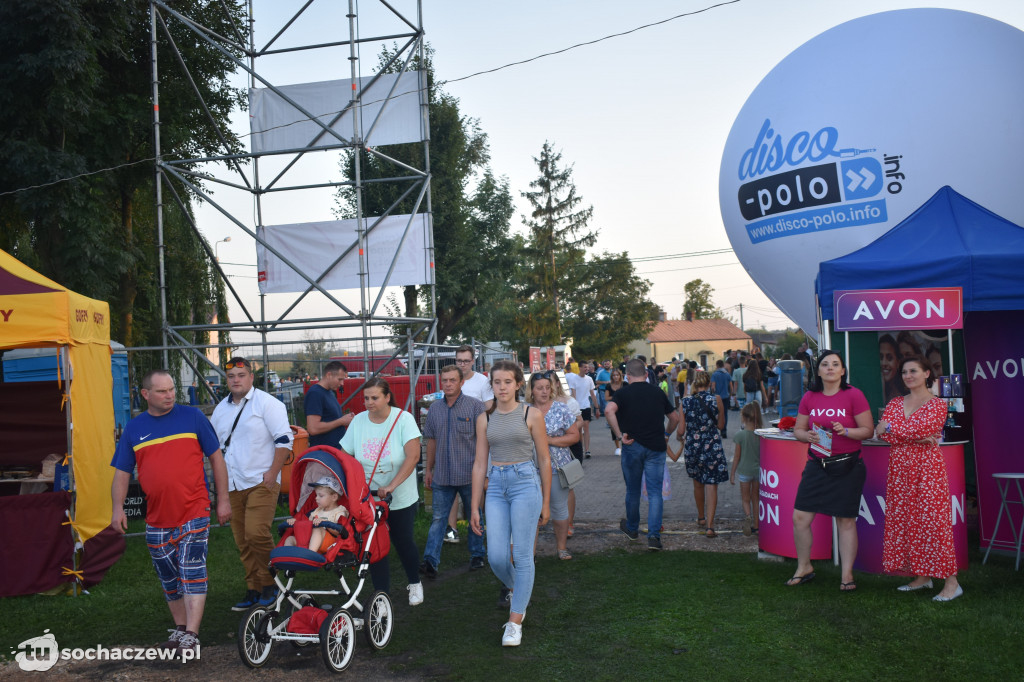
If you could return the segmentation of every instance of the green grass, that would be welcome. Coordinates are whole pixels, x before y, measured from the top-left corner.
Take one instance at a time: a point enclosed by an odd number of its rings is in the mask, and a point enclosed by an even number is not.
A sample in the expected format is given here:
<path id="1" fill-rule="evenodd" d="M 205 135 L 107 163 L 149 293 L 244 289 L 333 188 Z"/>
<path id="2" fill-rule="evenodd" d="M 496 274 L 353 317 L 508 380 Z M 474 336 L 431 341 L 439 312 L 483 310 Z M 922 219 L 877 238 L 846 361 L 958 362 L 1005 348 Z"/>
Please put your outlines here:
<path id="1" fill-rule="evenodd" d="M 962 577 L 966 596 L 950 604 L 934 604 L 929 591 L 901 595 L 894 590 L 904 579 L 858 574 L 858 592 L 840 595 L 838 570 L 822 561 L 816 565 L 817 579 L 796 589 L 782 586 L 795 564 L 759 562 L 750 555 L 692 552 L 634 553 L 618 550 L 602 555 L 579 555 L 570 563 L 542 557 L 537 564 L 537 582 L 525 622 L 523 645 L 515 650 L 500 648 L 501 628 L 508 613 L 497 607 L 498 583 L 489 570 L 468 573 L 466 544 L 444 546 L 440 579 L 427 583 L 425 605 L 412 609 L 406 603 L 405 581 L 396 558 L 392 557 L 396 618 L 395 638 L 385 651 L 374 655 L 359 639 L 356 657 L 375 656 L 395 674 L 454 679 L 505 678 L 513 665 L 518 677 L 545 679 L 608 679 L 698 676 L 742 680 L 766 676 L 789 679 L 1019 679 L 1024 659 L 1020 606 L 1024 601 L 1024 574 L 1013 572 L 1013 560 L 999 555 L 984 567 L 976 550 Z M 164 638 L 169 619 L 142 538 L 131 538 L 126 555 L 88 595 L 79 598 L 37 596 L 3 599 L 0 650 L 4 654 L 23 640 L 51 629 L 62 647 L 156 643 Z M 210 541 L 211 590 L 202 632 L 204 645 L 233 644 L 240 615 L 228 609 L 243 591 L 241 568 L 229 529 L 215 528 Z M 303 585 L 330 587 L 337 583 L 329 573 L 303 574 Z M 275 645 L 268 666 L 288 655 L 288 645 Z M 427 521 L 422 514 L 416 529 L 422 547 Z"/>

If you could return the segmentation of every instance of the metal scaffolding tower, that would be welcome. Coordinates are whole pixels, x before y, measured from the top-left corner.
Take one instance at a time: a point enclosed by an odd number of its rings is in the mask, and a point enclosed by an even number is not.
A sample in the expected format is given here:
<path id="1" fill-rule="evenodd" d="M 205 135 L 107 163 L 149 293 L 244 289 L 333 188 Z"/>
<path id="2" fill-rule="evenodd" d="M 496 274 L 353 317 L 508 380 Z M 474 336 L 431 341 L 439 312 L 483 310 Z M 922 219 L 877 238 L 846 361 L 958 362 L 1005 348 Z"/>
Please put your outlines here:
<path id="1" fill-rule="evenodd" d="M 156 201 L 164 365 L 170 351 L 176 351 L 200 378 L 199 366 L 221 371 L 204 350 L 228 346 L 218 341 L 200 345 L 187 340 L 192 332 L 249 334 L 262 347 L 263 365 L 268 366 L 268 347 L 295 343 L 295 332 L 331 330 L 347 339 L 360 338 L 366 377 L 374 342 L 393 344 L 396 329 L 404 330 L 411 363 L 413 340 L 436 344 L 435 282 L 431 214 L 427 75 L 421 0 L 362 0 L 348 0 L 344 20 L 327 29 L 337 38 L 311 43 L 301 25 L 312 20 L 320 33 L 325 29 L 322 12 L 337 13 L 339 2 L 324 0 L 289 2 L 247 0 L 229 13 L 230 0 L 217 0 L 232 30 L 216 32 L 170 0 L 150 0 L 153 114 L 156 155 Z M 195 96 L 194 106 L 201 109 L 214 127 L 218 127 L 195 84 L 194 70 L 171 37 L 184 32 L 194 41 L 206 44 L 229 58 L 246 78 L 251 100 L 260 93 L 295 109 L 295 121 L 276 128 L 300 124 L 314 127 L 307 144 L 287 146 L 268 144 L 259 136 L 275 132 L 273 127 L 240 135 L 250 143 L 240 152 L 227 141 L 234 136 L 217 128 L 224 154 L 193 158 L 165 158 L 160 147 L 161 69 L 183 68 Z M 166 196 L 178 206 L 196 233 L 245 320 L 236 322 L 211 321 L 204 324 L 170 325 L 167 314 L 167 289 L 189 283 L 167 281 L 163 225 Z M 310 271 L 308 264 L 291 259 L 264 231 L 267 212 L 286 216 L 312 192 L 321 198 L 346 187 L 357 236 L 351 247 L 329 255 L 334 262 L 322 272 Z M 258 311 L 244 300 L 246 292 L 227 275 L 188 207 L 189 198 L 197 198 L 217 210 L 231 230 L 289 268 L 303 281 L 304 291 L 273 295 L 284 311 L 268 316 L 267 293 L 260 291 Z M 411 203 L 412 209 L 399 245 L 403 245 L 418 213 L 426 215 L 423 254 L 426 275 L 421 285 L 429 288 L 429 308 L 424 316 L 404 316 L 382 304 L 400 253 L 396 247 L 385 275 L 379 265 L 371 282 L 367 248 L 369 237 L 385 219 Z M 298 58 L 321 67 L 350 62 L 327 90 L 342 103 L 336 111 L 314 110 L 295 94 L 294 84 L 279 84 L 281 59 L 294 66 Z M 423 145 L 420 166 L 391 157 L 387 143 L 374 147 L 375 133 L 399 98 L 415 98 L 414 143 Z M 358 306 L 324 281 L 344 258 L 358 253 Z M 364 195 L 370 183 L 391 183 L 396 200 L 378 216 L 364 216 Z M 351 171 L 340 180 L 303 175 L 303 162 L 324 155 L 334 160 L 336 171 L 344 162 Z M 364 179 L 363 160 L 372 157 L 377 165 L 395 169 L 388 177 Z M 328 314 L 302 315 L 296 310 L 303 301 L 331 310 Z M 177 64 L 157 64 L 158 44 L 170 48 Z M 361 56 L 363 49 L 375 59 L 387 52 L 381 64 L 369 69 Z M 257 28 L 255 6 L 270 16 L 268 27 Z M 230 197 L 242 193 L 244 210 L 231 207 Z M 248 26 L 234 21 L 243 6 L 247 10 Z M 398 90 L 402 78 L 411 78 L 414 87 Z M 411 370 L 414 383 L 423 363 Z M 343 82 L 348 92 L 337 92 Z"/>

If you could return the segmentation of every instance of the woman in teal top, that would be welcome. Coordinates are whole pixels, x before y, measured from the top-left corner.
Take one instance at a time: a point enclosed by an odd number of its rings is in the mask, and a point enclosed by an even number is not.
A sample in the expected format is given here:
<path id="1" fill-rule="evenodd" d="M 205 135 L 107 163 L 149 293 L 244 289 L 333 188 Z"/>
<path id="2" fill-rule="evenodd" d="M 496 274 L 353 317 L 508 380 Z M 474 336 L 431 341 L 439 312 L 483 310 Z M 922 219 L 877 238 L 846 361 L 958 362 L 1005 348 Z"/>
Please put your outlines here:
<path id="1" fill-rule="evenodd" d="M 418 571 L 419 552 L 413 536 L 413 523 L 417 512 L 418 492 L 415 470 L 420 457 L 420 431 L 413 416 L 392 404 L 393 398 L 389 384 L 377 376 L 366 383 L 363 390 L 366 411 L 355 416 L 340 443 L 341 449 L 355 458 L 362 465 L 371 490 L 378 490 L 381 500 L 391 493 L 388 522 L 391 542 L 398 554 L 408 579 L 409 603 L 415 606 L 423 602 L 423 592 Z M 390 576 L 389 561 L 387 557 L 370 565 L 370 575 L 375 588 L 386 592 L 390 591 Z"/>

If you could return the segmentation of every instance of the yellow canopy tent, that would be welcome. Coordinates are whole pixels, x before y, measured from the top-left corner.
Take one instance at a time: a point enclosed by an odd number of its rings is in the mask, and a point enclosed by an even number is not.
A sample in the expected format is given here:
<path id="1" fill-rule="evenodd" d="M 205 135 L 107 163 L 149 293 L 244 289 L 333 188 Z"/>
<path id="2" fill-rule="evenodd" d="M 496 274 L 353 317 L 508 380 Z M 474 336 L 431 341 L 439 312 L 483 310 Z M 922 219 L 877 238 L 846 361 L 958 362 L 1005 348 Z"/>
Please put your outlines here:
<path id="1" fill-rule="evenodd" d="M 0 349 L 51 347 L 60 355 L 59 402 L 66 426 L 66 451 L 71 473 L 70 491 L 13 496 L 14 489 L 0 489 L 0 524 L 10 540 L 0 544 L 0 596 L 44 591 L 65 582 L 76 582 L 86 586 L 99 582 L 107 568 L 119 559 L 124 547 L 123 536 L 110 527 L 111 511 L 110 491 L 113 471 L 109 464 L 115 447 L 108 304 L 82 296 L 41 275 L 0 249 Z M 0 434 L 9 445 L 0 452 L 0 466 L 25 463 L 25 451 L 9 444 L 26 441 L 15 434 Z M 33 395 L 27 384 L 2 384 L 14 407 L 21 408 L 20 397 Z M 0 429 L 11 432 L 20 430 L 25 421 L 16 422 L 8 415 Z M 24 405 L 25 410 L 53 410 L 53 402 L 43 406 Z"/>

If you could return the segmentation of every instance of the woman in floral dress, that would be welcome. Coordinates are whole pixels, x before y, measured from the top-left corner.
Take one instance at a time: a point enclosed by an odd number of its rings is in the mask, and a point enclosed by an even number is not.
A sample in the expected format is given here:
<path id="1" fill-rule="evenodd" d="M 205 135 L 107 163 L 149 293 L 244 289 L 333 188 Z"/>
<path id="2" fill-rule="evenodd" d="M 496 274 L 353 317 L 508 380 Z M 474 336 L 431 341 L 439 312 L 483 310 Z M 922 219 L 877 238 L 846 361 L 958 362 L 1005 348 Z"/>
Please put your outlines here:
<path id="1" fill-rule="evenodd" d="M 529 383 L 531 404 L 543 414 L 548 441 L 552 474 L 552 481 L 550 497 L 551 520 L 553 525 L 558 557 L 563 560 L 571 560 L 572 556 L 567 547 L 571 518 L 569 498 L 573 491 L 561 487 L 557 470 L 571 461 L 573 456 L 569 449 L 570 444 L 578 442 L 580 435 L 576 417 L 567 405 L 554 398 L 554 384 L 560 379 L 553 371 L 531 373 Z"/>
<path id="2" fill-rule="evenodd" d="M 686 471 L 693 481 L 695 501 L 699 516 L 697 522 L 709 539 L 718 536 L 714 530 L 714 521 L 717 504 L 717 484 L 729 481 L 729 472 L 721 440 L 721 431 L 724 427 L 724 406 L 720 397 L 710 392 L 710 375 L 705 371 L 695 372 L 691 390 L 692 394 L 682 400 L 679 409 L 680 415 L 677 438 L 685 443 L 683 451 Z"/>
<path id="3" fill-rule="evenodd" d="M 945 579 L 944 587 L 933 599 L 940 602 L 953 600 L 964 593 L 957 579 L 957 565 L 953 541 L 950 494 L 947 474 L 938 440 L 947 414 L 946 404 L 928 391 L 934 379 L 930 365 L 922 357 L 911 355 L 901 359 L 900 374 L 911 394 L 895 398 L 887 404 L 875 433 L 891 445 L 887 482 L 886 511 L 883 546 L 883 568 L 887 573 L 912 574 L 914 579 L 896 589 L 906 592 L 932 587 L 932 577 Z"/>

